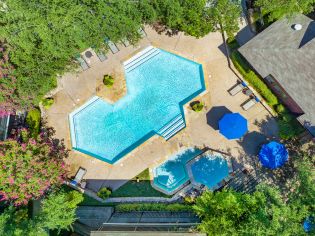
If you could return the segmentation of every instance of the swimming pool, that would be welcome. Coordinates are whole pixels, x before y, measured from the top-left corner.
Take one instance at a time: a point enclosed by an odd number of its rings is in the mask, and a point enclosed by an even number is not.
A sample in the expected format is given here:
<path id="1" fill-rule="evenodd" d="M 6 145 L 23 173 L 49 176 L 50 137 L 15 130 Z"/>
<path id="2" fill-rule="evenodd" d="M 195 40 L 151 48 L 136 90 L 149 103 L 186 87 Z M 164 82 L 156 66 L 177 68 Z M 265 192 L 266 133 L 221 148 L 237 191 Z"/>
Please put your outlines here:
<path id="1" fill-rule="evenodd" d="M 175 155 L 171 156 L 168 160 L 159 166 L 153 169 L 153 183 L 154 187 L 160 189 L 165 193 L 172 194 L 178 190 L 184 184 L 189 180 L 189 177 L 186 170 L 186 163 L 193 158 L 200 154 L 202 151 L 198 149 L 190 148 L 192 149 L 187 149 L 180 152 Z"/>
<path id="2" fill-rule="evenodd" d="M 127 95 L 122 98 L 114 104 L 109 103 L 96 96 L 92 98 L 85 104 L 71 113 L 69 117 L 72 148 L 112 164 L 134 149 L 152 136 L 157 134 L 168 140 L 180 130 L 185 127 L 185 123 L 182 106 L 196 96 L 205 90 L 202 65 L 195 62 L 157 48 L 149 47 L 124 63 L 126 84 L 127 84 Z"/>
<path id="3" fill-rule="evenodd" d="M 201 184 L 205 185 L 208 189 L 214 189 L 222 180 L 226 179 L 229 175 L 229 170 L 230 168 L 228 163 L 226 159 L 224 159 L 221 155 L 217 154 L 211 154 L 207 153 L 202 155 L 195 160 L 191 163 L 188 166 L 189 171 L 191 171 L 192 181 L 198 184 Z"/>

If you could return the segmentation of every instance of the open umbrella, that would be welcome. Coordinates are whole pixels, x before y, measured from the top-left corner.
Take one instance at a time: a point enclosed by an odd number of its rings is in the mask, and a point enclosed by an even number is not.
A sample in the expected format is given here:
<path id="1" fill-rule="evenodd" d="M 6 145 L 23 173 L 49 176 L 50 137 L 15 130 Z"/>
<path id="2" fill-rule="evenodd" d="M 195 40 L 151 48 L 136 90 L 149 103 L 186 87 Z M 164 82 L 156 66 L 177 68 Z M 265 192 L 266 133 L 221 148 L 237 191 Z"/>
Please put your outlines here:
<path id="1" fill-rule="evenodd" d="M 280 143 L 273 141 L 266 144 L 264 144 L 261 149 L 259 153 L 259 158 L 263 166 L 264 166 L 271 169 L 275 169 L 283 165 L 288 159 L 288 152 L 284 145 Z"/>
<path id="2" fill-rule="evenodd" d="M 219 121 L 219 127 L 220 133 L 230 140 L 233 139 L 238 139 L 242 137 L 248 130 L 247 121 L 243 116 L 238 113 L 228 113 L 230 114 L 225 114 Z"/>

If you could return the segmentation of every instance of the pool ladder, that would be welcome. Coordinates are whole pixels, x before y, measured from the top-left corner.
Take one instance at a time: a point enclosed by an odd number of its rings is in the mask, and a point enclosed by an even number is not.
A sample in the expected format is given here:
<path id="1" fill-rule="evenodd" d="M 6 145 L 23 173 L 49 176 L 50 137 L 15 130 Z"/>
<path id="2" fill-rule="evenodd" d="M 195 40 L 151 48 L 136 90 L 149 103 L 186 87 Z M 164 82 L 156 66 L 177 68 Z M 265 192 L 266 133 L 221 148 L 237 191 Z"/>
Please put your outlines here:
<path id="1" fill-rule="evenodd" d="M 173 136 L 181 130 L 186 127 L 184 119 L 182 115 L 183 114 L 179 114 L 169 122 L 159 130 L 158 131 L 157 133 L 161 136 L 166 140 L 170 139 Z"/>

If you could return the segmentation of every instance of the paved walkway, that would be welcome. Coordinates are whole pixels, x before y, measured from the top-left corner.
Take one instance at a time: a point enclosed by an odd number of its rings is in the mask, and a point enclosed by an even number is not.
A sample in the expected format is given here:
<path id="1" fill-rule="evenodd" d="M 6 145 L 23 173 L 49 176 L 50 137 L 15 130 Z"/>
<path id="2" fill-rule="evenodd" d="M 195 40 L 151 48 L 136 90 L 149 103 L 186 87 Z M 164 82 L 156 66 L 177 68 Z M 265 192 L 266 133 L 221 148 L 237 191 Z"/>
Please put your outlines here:
<path id="1" fill-rule="evenodd" d="M 88 100 L 92 96 L 98 93 L 96 89 L 101 82 L 103 74 L 111 74 L 115 73 L 121 75 L 122 71 L 122 62 L 142 48 L 152 45 L 178 54 L 192 60 L 203 63 L 207 92 L 198 98 L 204 102 L 206 106 L 204 111 L 197 113 L 187 108 L 185 116 L 187 127 L 168 141 L 158 136 L 153 137 L 113 165 L 108 164 L 99 160 L 76 151 L 71 151 L 67 162 L 70 166 L 71 174 L 74 175 L 80 165 L 88 170 L 85 177 L 88 181 L 88 187 L 96 191 L 102 186 L 108 186 L 115 190 L 127 181 L 147 168 L 156 166 L 164 161 L 171 155 L 186 147 L 191 147 L 195 146 L 202 147 L 206 146 L 229 153 L 240 162 L 251 164 L 256 157 L 259 145 L 269 139 L 276 139 L 278 130 L 276 122 L 265 108 L 259 103 L 248 111 L 243 111 L 240 105 L 249 98 L 241 93 L 231 97 L 227 91 L 236 83 L 238 78 L 228 67 L 223 48 L 221 35 L 217 33 L 211 33 L 203 38 L 197 39 L 180 33 L 172 37 L 156 33 L 151 27 L 146 28 L 147 35 L 136 47 L 119 45 L 120 51 L 116 54 L 108 53 L 109 59 L 104 62 L 96 62 L 86 71 L 66 74 L 61 78 L 59 84 L 62 89 L 54 95 L 55 103 L 46 113 L 48 125 L 53 126 L 56 130 L 56 137 L 65 140 L 67 147 L 71 149 L 68 119 L 68 114 Z M 218 120 L 226 111 L 239 112 L 248 120 L 249 130 L 248 134 L 241 140 L 227 140 L 219 133 L 217 125 Z"/>

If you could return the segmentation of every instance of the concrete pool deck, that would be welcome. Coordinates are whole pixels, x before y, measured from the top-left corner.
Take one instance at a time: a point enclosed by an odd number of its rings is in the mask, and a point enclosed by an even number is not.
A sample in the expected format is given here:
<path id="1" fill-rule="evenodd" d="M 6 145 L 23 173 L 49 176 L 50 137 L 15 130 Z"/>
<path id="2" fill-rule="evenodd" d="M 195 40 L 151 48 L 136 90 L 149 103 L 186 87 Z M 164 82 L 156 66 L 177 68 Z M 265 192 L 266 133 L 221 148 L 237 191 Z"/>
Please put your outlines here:
<path id="1" fill-rule="evenodd" d="M 146 168 L 156 166 L 183 147 L 191 147 L 195 146 L 202 147 L 206 146 L 226 152 L 236 158 L 239 162 L 250 165 L 256 161 L 257 150 L 260 144 L 268 139 L 277 138 L 278 129 L 276 122 L 264 106 L 259 103 L 246 112 L 239 106 L 249 98 L 242 93 L 232 96 L 227 92 L 237 81 L 237 76 L 228 66 L 223 48 L 221 35 L 217 33 L 212 33 L 198 40 L 183 33 L 170 37 L 163 34 L 159 34 L 149 27 L 145 28 L 148 37 L 143 38 L 136 47 L 119 45 L 120 50 L 117 54 L 107 53 L 108 59 L 103 62 L 97 60 L 91 61 L 91 68 L 85 71 L 67 73 L 58 80 L 59 91 L 54 96 L 55 102 L 50 109 L 45 112 L 47 124 L 55 128 L 57 138 L 64 139 L 67 148 L 71 149 L 71 143 L 68 116 L 72 111 L 80 106 L 93 96 L 107 93 L 105 98 L 115 101 L 124 94 L 124 90 L 120 90 L 119 85 L 125 89 L 123 81 L 118 81 L 119 86 L 111 90 L 100 86 L 104 74 L 113 74 L 123 78 L 122 62 L 129 58 L 143 48 L 152 45 L 198 62 L 202 62 L 204 69 L 207 92 L 197 98 L 205 103 L 205 108 L 202 112 L 197 113 L 187 108 L 185 114 L 186 124 L 188 126 L 168 141 L 156 135 L 124 157 L 115 164 L 111 165 L 97 159 L 76 151 L 70 151 L 70 155 L 67 161 L 70 167 L 70 175 L 74 175 L 80 166 L 88 170 L 84 178 L 88 181 L 87 187 L 96 191 L 102 186 L 107 186 L 116 189 L 124 183 L 141 172 Z M 227 140 L 218 132 L 217 121 L 227 111 L 238 112 L 248 120 L 249 133 L 240 140 Z"/>

